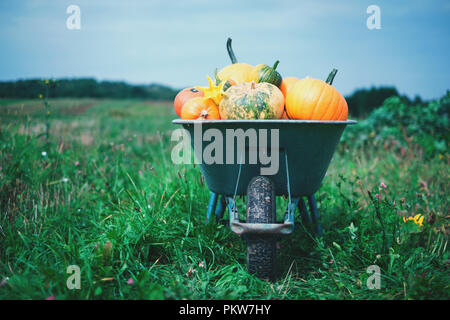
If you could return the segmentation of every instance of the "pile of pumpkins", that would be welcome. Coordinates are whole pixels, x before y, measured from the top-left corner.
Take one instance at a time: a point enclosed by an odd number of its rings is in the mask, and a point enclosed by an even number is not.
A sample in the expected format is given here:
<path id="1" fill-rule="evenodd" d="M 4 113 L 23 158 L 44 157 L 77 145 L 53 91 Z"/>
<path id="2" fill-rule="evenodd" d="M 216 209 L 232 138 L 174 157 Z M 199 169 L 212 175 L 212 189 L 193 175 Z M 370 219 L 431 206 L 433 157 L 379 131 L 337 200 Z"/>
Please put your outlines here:
<path id="1" fill-rule="evenodd" d="M 215 77 L 214 81 L 207 75 L 209 86 L 188 88 L 181 90 L 175 98 L 174 103 L 175 112 L 183 119 L 190 120 L 221 120 L 273 119 L 320 120 L 338 121 L 347 119 L 348 109 L 346 100 L 332 85 L 337 70 L 333 69 L 325 82 L 321 80 L 307 77 L 302 79 L 291 77 L 284 78 L 276 71 L 279 61 L 276 61 L 273 67 L 263 64 L 254 66 L 244 63 L 238 63 L 231 46 L 231 38 L 227 42 L 227 48 L 232 64 L 225 67 L 219 72 L 215 71 Z"/>

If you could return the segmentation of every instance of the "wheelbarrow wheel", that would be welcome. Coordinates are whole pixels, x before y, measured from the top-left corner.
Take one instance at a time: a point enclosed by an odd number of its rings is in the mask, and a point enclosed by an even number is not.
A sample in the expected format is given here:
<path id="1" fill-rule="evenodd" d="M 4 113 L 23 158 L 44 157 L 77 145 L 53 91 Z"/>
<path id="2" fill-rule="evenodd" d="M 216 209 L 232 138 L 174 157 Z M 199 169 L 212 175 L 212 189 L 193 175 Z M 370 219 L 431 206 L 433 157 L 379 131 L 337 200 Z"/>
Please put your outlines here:
<path id="1" fill-rule="evenodd" d="M 276 205 L 275 190 L 273 182 L 269 178 L 262 176 L 256 176 L 250 182 L 247 191 L 247 223 L 274 223 L 276 219 Z M 246 240 L 247 252 L 247 266 L 249 273 L 255 274 L 258 278 L 266 280 L 272 280 L 275 275 L 275 241 L 272 237 L 261 235 L 248 235 Z"/>

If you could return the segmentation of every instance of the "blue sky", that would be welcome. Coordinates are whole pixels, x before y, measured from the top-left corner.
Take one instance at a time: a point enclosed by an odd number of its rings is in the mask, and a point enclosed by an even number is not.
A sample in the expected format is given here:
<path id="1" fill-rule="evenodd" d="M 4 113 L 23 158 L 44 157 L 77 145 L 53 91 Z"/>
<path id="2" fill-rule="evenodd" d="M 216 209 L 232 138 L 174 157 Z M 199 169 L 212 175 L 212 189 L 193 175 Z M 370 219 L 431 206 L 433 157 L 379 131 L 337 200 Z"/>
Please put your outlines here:
<path id="1" fill-rule="evenodd" d="M 133 83 L 160 83 L 179 88 L 194 85 L 206 85 L 206 74 L 212 75 L 215 67 L 220 68 L 230 63 L 225 48 L 226 38 L 231 35 L 237 59 L 255 65 L 260 63 L 271 64 L 277 59 L 281 61 L 278 68 L 282 76 L 313 77 L 324 79 L 333 67 L 340 69 L 333 85 L 345 95 L 358 88 L 383 85 L 395 85 L 399 91 L 412 97 L 418 94 L 427 99 L 442 96 L 450 86 L 450 1 L 443 0 L 349 1 L 324 0 L 296 1 L 237 0 L 215 1 L 91 0 L 0 0 L 0 80 L 43 77 L 94 77 L 100 80 L 123 80 Z M 67 7 L 72 4 L 78 5 L 81 10 L 81 30 L 66 29 Z M 366 27 L 367 7 L 374 4 L 381 8 L 381 30 L 370 30 Z"/>

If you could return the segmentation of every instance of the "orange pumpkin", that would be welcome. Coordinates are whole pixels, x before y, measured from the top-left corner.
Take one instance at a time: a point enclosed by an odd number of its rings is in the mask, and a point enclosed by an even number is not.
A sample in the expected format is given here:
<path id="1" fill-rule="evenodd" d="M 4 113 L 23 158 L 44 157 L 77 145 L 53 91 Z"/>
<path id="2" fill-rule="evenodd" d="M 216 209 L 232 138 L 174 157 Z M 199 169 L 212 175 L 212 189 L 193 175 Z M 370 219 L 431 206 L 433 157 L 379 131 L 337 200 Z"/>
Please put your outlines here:
<path id="1" fill-rule="evenodd" d="M 174 100 L 174 108 L 177 115 L 181 117 L 181 110 L 184 104 L 189 100 L 195 97 L 203 97 L 204 93 L 201 91 L 195 88 L 187 88 L 182 90 L 181 90 L 176 96 Z"/>
<path id="2" fill-rule="evenodd" d="M 286 77 L 288 78 L 283 78 L 280 88 L 285 98 L 286 98 L 287 94 L 287 93 L 297 81 L 301 80 L 300 79 L 293 77 Z"/>
<path id="3" fill-rule="evenodd" d="M 296 82 L 288 91 L 286 99 L 286 110 L 289 118 L 303 120 L 347 120 L 348 108 L 345 98 L 331 85 L 337 71 L 335 68 L 330 74 L 326 82 L 318 79 L 306 78 Z"/>
<path id="4" fill-rule="evenodd" d="M 181 110 L 181 118 L 188 120 L 219 120 L 220 116 L 218 107 L 211 98 L 206 98 L 200 97 L 196 97 L 187 101 L 184 105 Z"/>

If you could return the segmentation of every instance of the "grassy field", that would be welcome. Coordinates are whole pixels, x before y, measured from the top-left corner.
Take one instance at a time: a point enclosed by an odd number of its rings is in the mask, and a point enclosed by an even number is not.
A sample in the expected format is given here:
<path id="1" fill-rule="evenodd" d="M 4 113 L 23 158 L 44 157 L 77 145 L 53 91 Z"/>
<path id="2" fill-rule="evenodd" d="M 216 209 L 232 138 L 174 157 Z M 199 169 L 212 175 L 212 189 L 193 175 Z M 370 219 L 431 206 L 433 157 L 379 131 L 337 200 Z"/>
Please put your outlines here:
<path id="1" fill-rule="evenodd" d="M 245 262 L 245 243 L 224 225 L 204 224 L 209 194 L 198 167 L 172 164 L 170 154 L 173 144 L 170 139 L 174 114 L 171 104 L 132 100 L 59 99 L 50 101 L 50 107 L 46 109 L 40 100 L 0 100 L 0 299 L 350 299 L 450 299 L 450 262 L 448 253 L 449 183 L 449 156 L 445 153 L 428 157 L 411 145 L 395 151 L 389 141 L 379 141 L 369 134 L 366 145 L 356 147 L 341 142 L 317 196 L 324 232 L 323 238 L 316 238 L 309 227 L 297 217 L 298 231 L 280 241 L 278 253 L 278 274 L 275 282 L 262 281 L 247 273 Z M 79 265 L 81 272 L 81 289 L 69 290 L 66 285 L 69 265 Z M 369 290 L 366 284 L 370 264 L 381 268 L 381 289 Z M 278 214 L 282 215 L 287 202 L 282 198 L 277 198 Z M 422 226 L 403 217 L 424 215 Z M 48 142 L 44 133 L 49 125 Z M 238 206 L 245 205 L 241 198 Z"/>

